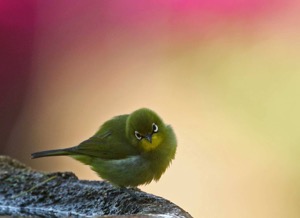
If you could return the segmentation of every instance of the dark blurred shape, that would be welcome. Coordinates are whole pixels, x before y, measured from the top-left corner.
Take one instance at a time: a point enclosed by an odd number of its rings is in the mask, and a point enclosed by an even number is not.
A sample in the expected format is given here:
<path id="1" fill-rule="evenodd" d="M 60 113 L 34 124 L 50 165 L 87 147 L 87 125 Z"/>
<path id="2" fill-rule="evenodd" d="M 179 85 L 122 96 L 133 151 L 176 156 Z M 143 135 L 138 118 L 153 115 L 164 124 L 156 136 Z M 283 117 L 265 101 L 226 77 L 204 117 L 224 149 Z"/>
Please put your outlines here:
<path id="1" fill-rule="evenodd" d="M 0 83 L 0 153 L 5 153 L 4 148 L 8 140 L 15 123 L 17 120 L 21 110 L 28 85 L 29 79 L 32 69 L 32 61 L 34 33 L 35 25 L 36 1 L 26 0 L 22 1 L 1 1 L 0 6 Z"/>

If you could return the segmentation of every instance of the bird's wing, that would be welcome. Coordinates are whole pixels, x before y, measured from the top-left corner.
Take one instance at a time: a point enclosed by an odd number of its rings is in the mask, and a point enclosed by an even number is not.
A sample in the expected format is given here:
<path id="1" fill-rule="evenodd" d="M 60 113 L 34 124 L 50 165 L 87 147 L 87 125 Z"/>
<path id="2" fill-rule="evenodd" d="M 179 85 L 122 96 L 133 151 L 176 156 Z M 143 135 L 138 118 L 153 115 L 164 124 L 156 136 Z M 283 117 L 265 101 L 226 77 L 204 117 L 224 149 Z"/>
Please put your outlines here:
<path id="1" fill-rule="evenodd" d="M 110 159 L 112 160 L 121 159 L 137 154 L 137 150 L 127 142 L 126 138 L 121 138 L 116 134 L 111 131 L 106 131 L 96 135 L 84 141 L 77 146 L 71 148 L 70 152 L 75 155 L 81 155 L 88 156 L 93 158 Z"/>

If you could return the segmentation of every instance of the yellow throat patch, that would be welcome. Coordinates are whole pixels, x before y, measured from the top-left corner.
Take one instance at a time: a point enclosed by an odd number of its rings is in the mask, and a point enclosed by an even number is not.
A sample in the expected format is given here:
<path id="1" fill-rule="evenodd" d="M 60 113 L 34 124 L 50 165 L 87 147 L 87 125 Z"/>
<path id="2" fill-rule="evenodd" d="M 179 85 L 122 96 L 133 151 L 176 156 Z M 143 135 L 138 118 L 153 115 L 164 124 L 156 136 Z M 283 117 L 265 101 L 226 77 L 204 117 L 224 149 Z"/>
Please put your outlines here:
<path id="1" fill-rule="evenodd" d="M 152 136 L 152 140 L 151 144 L 148 140 L 144 139 L 141 141 L 141 145 L 143 149 L 143 150 L 147 152 L 152 150 L 156 148 L 162 141 L 162 137 L 158 134 L 153 134 Z"/>

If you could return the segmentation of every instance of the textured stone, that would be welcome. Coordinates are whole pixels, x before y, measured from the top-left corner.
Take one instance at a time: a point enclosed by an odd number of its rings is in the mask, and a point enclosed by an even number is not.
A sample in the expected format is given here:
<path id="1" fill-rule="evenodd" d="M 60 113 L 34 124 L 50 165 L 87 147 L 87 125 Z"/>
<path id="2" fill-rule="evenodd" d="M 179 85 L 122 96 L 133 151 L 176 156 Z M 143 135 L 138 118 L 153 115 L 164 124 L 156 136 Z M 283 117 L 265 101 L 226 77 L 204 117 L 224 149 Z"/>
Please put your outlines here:
<path id="1" fill-rule="evenodd" d="M 35 171 L 15 160 L 5 156 L 0 156 L 0 215 L 21 216 L 41 216 L 46 217 L 50 216 L 54 217 L 77 216 L 92 216 L 125 217 L 147 217 L 191 217 L 189 214 L 179 207 L 167 200 L 141 191 L 137 189 L 124 189 L 116 187 L 105 181 L 89 181 L 79 180 L 73 173 L 67 172 L 47 173 Z"/>

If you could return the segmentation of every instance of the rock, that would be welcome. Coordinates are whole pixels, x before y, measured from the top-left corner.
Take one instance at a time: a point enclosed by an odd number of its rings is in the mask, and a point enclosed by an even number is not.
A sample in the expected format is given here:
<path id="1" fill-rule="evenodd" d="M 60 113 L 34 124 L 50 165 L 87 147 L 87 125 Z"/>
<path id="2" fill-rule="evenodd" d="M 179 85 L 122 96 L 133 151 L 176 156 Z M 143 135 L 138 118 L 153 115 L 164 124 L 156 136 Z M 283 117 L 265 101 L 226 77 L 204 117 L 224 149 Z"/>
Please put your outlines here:
<path id="1" fill-rule="evenodd" d="M 67 172 L 47 173 L 35 171 L 26 166 L 18 161 L 6 156 L 0 156 L 0 215 L 21 216 L 63 217 L 70 216 L 81 216 L 86 217 L 90 216 L 123 217 L 144 217 L 192 217 L 188 213 L 168 200 L 141 191 L 137 189 L 124 189 L 116 187 L 105 181 L 89 181 L 79 180 L 73 173 Z"/>

